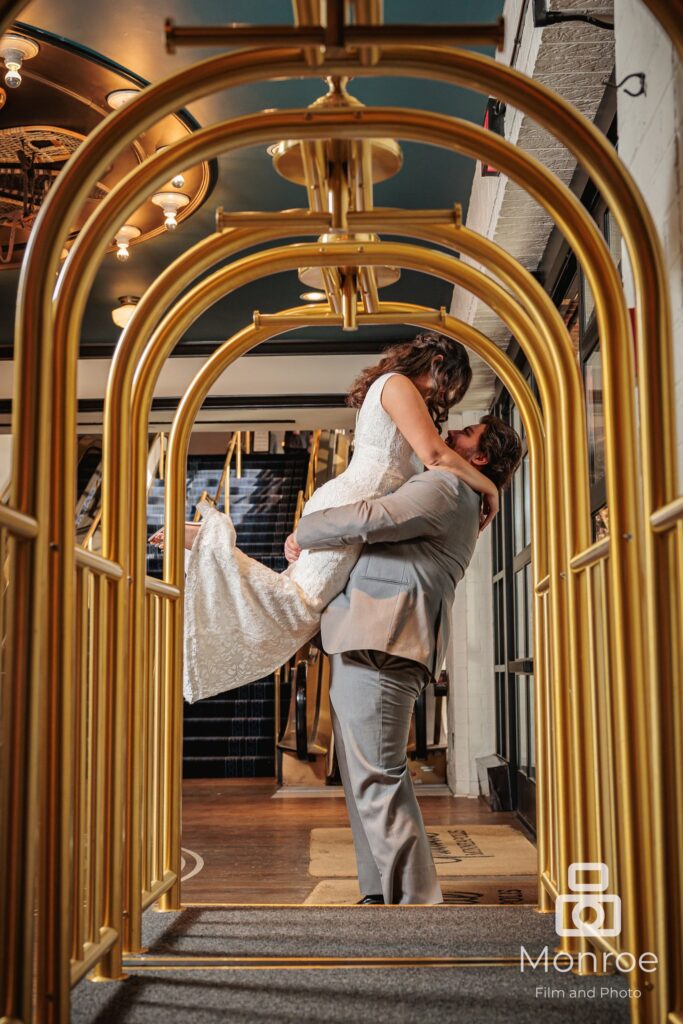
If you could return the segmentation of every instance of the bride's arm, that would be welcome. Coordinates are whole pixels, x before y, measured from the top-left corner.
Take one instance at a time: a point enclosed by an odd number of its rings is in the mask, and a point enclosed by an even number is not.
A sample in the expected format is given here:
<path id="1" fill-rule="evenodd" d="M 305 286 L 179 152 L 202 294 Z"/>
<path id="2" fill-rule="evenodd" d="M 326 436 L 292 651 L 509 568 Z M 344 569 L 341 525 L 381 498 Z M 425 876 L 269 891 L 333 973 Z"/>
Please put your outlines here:
<path id="1" fill-rule="evenodd" d="M 392 419 L 407 442 L 427 469 L 440 469 L 452 472 L 476 491 L 484 495 L 487 507 L 487 515 L 482 528 L 488 524 L 499 509 L 499 494 L 495 484 L 458 453 L 449 448 L 439 434 L 419 391 L 409 378 L 400 374 L 395 374 L 387 380 L 382 390 L 381 401 L 382 406 Z"/>

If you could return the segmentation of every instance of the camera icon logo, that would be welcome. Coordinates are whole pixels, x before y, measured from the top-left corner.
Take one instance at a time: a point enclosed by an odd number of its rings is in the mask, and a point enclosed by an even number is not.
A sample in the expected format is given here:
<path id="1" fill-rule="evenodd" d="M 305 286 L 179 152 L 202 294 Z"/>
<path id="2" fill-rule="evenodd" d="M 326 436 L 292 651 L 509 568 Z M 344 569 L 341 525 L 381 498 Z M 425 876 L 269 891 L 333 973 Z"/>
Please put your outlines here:
<path id="1" fill-rule="evenodd" d="M 600 862 L 575 862 L 570 865 L 568 871 L 568 887 L 571 894 L 558 896 L 555 907 L 555 923 L 557 934 L 561 936 L 598 936 L 611 937 L 619 935 L 621 930 L 621 899 L 618 895 L 607 892 L 608 884 L 608 866 Z"/>

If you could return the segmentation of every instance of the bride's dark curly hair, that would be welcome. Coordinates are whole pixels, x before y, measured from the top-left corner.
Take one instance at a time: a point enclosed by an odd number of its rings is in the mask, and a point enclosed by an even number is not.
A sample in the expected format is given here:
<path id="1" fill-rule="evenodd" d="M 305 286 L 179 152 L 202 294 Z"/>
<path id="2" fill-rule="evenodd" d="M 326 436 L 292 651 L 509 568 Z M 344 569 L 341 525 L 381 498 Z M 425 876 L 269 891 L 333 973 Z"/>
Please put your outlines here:
<path id="1" fill-rule="evenodd" d="M 393 371 L 398 372 L 414 380 L 427 373 L 431 373 L 431 387 L 425 399 L 428 410 L 438 430 L 447 420 L 450 408 L 462 399 L 471 382 L 472 374 L 466 349 L 458 342 L 432 331 L 420 332 L 412 341 L 394 345 L 386 351 L 379 363 L 362 371 L 351 386 L 347 396 L 347 405 L 357 408 L 361 406 L 369 388 L 381 375 Z"/>

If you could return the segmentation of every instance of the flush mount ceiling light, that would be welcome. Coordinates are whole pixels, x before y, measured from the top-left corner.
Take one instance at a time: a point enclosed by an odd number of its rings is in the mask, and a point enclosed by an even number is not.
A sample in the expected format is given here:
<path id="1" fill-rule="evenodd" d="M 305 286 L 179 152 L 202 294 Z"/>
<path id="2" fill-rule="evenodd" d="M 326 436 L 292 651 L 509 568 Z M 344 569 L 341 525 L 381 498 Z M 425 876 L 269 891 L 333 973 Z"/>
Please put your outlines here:
<path id="1" fill-rule="evenodd" d="M 164 222 L 167 230 L 174 230 L 177 226 L 177 213 L 190 203 L 190 197 L 183 193 L 171 192 L 160 192 L 153 195 L 151 200 L 155 205 L 160 206 L 164 214 Z"/>
<path id="2" fill-rule="evenodd" d="M 182 173 L 176 173 L 171 180 L 171 185 L 175 188 L 180 189 L 185 185 L 185 179 Z M 160 152 L 165 150 L 170 147 L 166 144 L 157 146 L 156 152 Z"/>
<path id="3" fill-rule="evenodd" d="M 119 305 L 112 310 L 112 320 L 116 326 L 122 329 L 128 324 L 139 301 L 139 297 L 133 296 L 123 296 L 118 299 Z"/>
<path id="4" fill-rule="evenodd" d="M 326 300 L 327 297 L 325 292 L 321 291 L 307 291 L 300 294 L 300 298 L 305 301 L 310 302 L 318 302 Z"/>
<path id="5" fill-rule="evenodd" d="M 20 70 L 24 61 L 34 58 L 39 53 L 39 46 L 31 40 L 17 35 L 9 34 L 0 38 L 0 56 L 3 60 L 6 71 L 4 80 L 8 88 L 18 88 L 22 81 Z"/>
<path id="6" fill-rule="evenodd" d="M 139 93 L 139 89 L 130 88 L 124 89 L 115 90 L 107 94 L 106 101 L 110 108 L 114 110 L 118 109 Z"/>
<path id="7" fill-rule="evenodd" d="M 117 259 L 123 262 L 127 261 L 129 257 L 129 246 L 131 241 L 139 237 L 141 233 L 141 229 L 133 225 L 127 224 L 120 228 L 115 237 L 115 242 L 118 248 L 116 255 Z"/>

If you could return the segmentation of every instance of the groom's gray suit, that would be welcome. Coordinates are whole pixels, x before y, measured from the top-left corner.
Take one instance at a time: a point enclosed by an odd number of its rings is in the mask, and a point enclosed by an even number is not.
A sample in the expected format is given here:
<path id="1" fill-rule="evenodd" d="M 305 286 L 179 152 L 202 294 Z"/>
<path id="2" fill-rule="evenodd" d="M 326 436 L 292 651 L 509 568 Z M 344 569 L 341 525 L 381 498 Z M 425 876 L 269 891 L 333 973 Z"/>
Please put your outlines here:
<path id="1" fill-rule="evenodd" d="M 392 495 L 308 514 L 300 519 L 295 536 L 301 548 L 315 550 L 360 543 L 365 545 L 345 588 L 322 613 L 321 630 L 323 646 L 331 660 L 330 696 L 335 744 L 353 832 L 360 888 L 364 895 L 382 893 L 385 903 L 441 903 L 442 897 L 423 823 L 407 767 L 407 739 L 415 700 L 442 664 L 449 638 L 449 621 L 455 588 L 466 570 L 473 553 L 479 529 L 480 497 L 450 472 L 434 470 L 414 476 Z"/>

